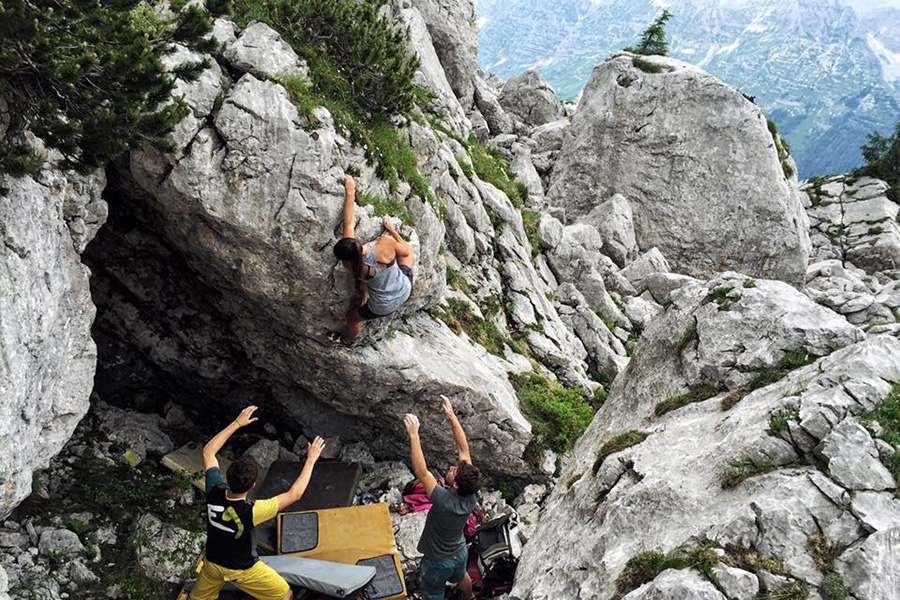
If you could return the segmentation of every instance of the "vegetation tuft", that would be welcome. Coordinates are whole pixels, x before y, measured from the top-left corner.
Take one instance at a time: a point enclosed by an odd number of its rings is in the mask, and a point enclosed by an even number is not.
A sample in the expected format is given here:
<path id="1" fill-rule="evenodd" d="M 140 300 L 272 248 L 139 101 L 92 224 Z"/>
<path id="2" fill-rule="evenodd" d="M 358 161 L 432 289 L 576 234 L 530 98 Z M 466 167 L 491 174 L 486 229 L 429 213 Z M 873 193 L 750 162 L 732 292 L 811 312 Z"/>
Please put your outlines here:
<path id="1" fill-rule="evenodd" d="M 532 423 L 538 444 L 559 453 L 569 451 L 591 422 L 593 411 L 583 390 L 567 388 L 558 383 L 536 373 L 525 373 L 511 376 L 512 383 L 517 393 L 522 410 Z"/>
<path id="2" fill-rule="evenodd" d="M 631 430 L 613 437 L 607 441 L 599 450 L 592 469 L 593 475 L 596 475 L 606 458 L 611 455 L 641 443 L 649 436 L 649 433 L 635 430 Z"/>
<path id="3" fill-rule="evenodd" d="M 665 70 L 663 66 L 649 61 L 640 57 L 636 56 L 632 58 L 633 66 L 644 72 L 655 74 L 663 72 Z"/>
<path id="4" fill-rule="evenodd" d="M 727 311 L 737 302 L 742 298 L 741 294 L 734 291 L 734 286 L 727 286 L 723 285 L 715 288 L 709 292 L 705 299 L 705 302 L 709 302 L 716 301 L 720 311 Z"/>
<path id="5" fill-rule="evenodd" d="M 671 397 L 666 400 L 659 403 L 655 406 L 654 410 L 655 416 L 661 416 L 667 413 L 685 406 L 692 403 L 702 402 L 716 395 L 720 391 L 717 386 L 707 383 L 703 383 L 691 387 L 688 392 L 677 396 Z"/>
<path id="6" fill-rule="evenodd" d="M 777 468 L 776 464 L 770 459 L 766 457 L 748 457 L 731 463 L 721 476 L 721 485 L 723 489 L 729 489 L 735 487 L 744 481 L 752 477 L 770 472 Z"/>
<path id="7" fill-rule="evenodd" d="M 538 237 L 538 227 L 540 220 L 540 214 L 536 212 L 528 210 L 522 210 L 521 212 L 523 223 L 523 227 L 527 238 L 531 246 L 531 251 L 532 257 L 537 257 L 540 252 Z"/>
<path id="8" fill-rule="evenodd" d="M 819 587 L 819 593 L 823 600 L 846 600 L 850 593 L 850 591 L 839 574 L 833 572 L 829 572 L 824 575 L 821 585 Z"/>
<path id="9" fill-rule="evenodd" d="M 135 0 L 121 0 L 114 2 L 28 2 L 24 0 L 5 0 L 0 6 L 0 98 L 7 101 L 8 128 L 0 140 L 0 172 L 21 175 L 38 169 L 43 161 L 18 137 L 26 128 L 63 155 L 63 166 L 88 173 L 144 141 L 167 150 L 172 147 L 164 138 L 189 111 L 184 101 L 171 101 L 176 79 L 193 80 L 208 66 L 206 62 L 191 62 L 168 71 L 161 65 L 163 56 L 172 52 L 176 41 L 200 52 L 214 51 L 218 43 L 206 36 L 212 29 L 212 15 L 201 4 L 182 7 L 171 21 L 157 17 L 151 8 Z M 223 2 L 208 3 L 210 10 L 228 9 Z"/>
<path id="10" fill-rule="evenodd" d="M 877 436 L 895 447 L 900 446 L 900 382 L 894 384 L 890 393 L 875 409 L 860 416 L 860 422 L 865 425 L 870 426 L 877 422 L 880 427 Z M 891 472 L 896 480 L 900 481 L 900 452 L 896 452 L 884 464 Z"/>
<path id="11" fill-rule="evenodd" d="M 613 598 L 620 599 L 632 591 L 656 578 L 659 574 L 668 569 L 686 569 L 695 568 L 707 579 L 713 580 L 712 567 L 720 561 L 719 556 L 709 544 L 687 551 L 680 549 L 667 553 L 656 551 L 647 551 L 634 555 L 626 564 L 616 581 L 616 592 Z"/>
<path id="12" fill-rule="evenodd" d="M 447 298 L 447 307 L 439 309 L 437 316 L 458 334 L 465 332 L 473 342 L 480 344 L 489 352 L 498 356 L 504 356 L 505 339 L 501 332 L 492 321 L 483 319 L 477 316 L 466 301 L 455 298 Z"/>
<path id="13" fill-rule="evenodd" d="M 783 171 L 785 179 L 789 179 L 795 175 L 795 172 L 789 161 L 790 153 L 791 148 L 787 140 L 780 135 L 777 125 L 773 119 L 767 119 L 768 128 L 772 136 Z"/>
<path id="14" fill-rule="evenodd" d="M 772 435 L 776 435 L 788 431 L 789 423 L 798 419 L 798 414 L 796 410 L 790 409 L 782 409 L 770 415 L 768 433 Z"/>
<path id="15" fill-rule="evenodd" d="M 472 134 L 466 143 L 471 159 L 474 171 L 480 179 L 493 185 L 505 193 L 516 208 L 521 208 L 528 196 L 527 188 L 522 184 L 516 181 L 515 176 L 509 168 L 509 158 L 501 152 L 477 142 Z"/>
<path id="16" fill-rule="evenodd" d="M 729 410 L 751 392 L 775 383 L 783 378 L 791 371 L 814 362 L 819 357 L 804 350 L 793 350 L 785 353 L 776 366 L 760 369 L 748 383 L 736 389 L 722 400 L 721 407 L 723 411 Z"/>
<path id="17" fill-rule="evenodd" d="M 406 225 L 413 226 L 415 223 L 413 218 L 402 202 L 393 198 L 386 198 L 370 193 L 361 193 L 357 192 L 356 198 L 356 202 L 361 205 L 372 205 L 377 216 L 393 216 L 397 217 Z"/>

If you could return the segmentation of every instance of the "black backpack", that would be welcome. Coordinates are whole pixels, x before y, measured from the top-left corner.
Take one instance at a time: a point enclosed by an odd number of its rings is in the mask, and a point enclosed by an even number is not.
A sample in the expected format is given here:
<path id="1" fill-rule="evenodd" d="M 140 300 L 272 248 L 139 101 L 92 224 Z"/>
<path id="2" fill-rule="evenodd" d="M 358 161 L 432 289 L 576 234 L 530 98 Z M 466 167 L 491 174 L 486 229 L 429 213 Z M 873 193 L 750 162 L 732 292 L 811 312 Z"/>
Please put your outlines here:
<path id="1" fill-rule="evenodd" d="M 518 558 L 520 550 L 518 540 L 513 530 L 517 524 L 508 514 L 483 524 L 477 529 L 473 538 L 471 550 L 477 558 L 478 569 L 482 584 L 480 597 L 488 598 L 511 591 L 518 562 Z"/>

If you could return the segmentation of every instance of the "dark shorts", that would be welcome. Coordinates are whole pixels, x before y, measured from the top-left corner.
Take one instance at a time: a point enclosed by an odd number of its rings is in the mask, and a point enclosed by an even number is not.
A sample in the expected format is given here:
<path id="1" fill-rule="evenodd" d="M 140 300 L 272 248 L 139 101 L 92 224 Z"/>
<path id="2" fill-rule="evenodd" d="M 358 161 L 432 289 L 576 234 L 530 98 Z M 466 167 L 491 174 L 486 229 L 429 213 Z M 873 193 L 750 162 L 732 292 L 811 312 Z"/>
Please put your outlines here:
<path id="1" fill-rule="evenodd" d="M 445 596 L 445 583 L 458 584 L 463 580 L 466 574 L 466 566 L 468 555 L 468 549 L 464 546 L 457 554 L 449 558 L 434 560 L 423 557 L 420 564 L 420 581 L 423 600 L 443 600 Z"/>
<path id="2" fill-rule="evenodd" d="M 387 316 L 392 313 L 382 315 L 372 312 L 369 308 L 367 303 L 359 307 L 358 312 L 361 318 L 365 321 L 372 320 Z M 412 288 L 414 281 L 414 274 L 412 269 L 405 265 L 399 265 L 400 271 L 409 279 L 411 287 L 410 297 L 412 293 Z"/>

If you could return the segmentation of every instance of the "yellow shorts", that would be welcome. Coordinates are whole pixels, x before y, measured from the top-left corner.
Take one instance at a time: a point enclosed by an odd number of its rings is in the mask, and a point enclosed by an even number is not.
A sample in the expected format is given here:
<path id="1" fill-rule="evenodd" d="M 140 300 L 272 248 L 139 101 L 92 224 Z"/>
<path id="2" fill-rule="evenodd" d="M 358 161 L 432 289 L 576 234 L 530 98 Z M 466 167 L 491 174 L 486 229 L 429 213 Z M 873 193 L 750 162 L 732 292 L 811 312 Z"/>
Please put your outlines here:
<path id="1" fill-rule="evenodd" d="M 251 568 L 244 570 L 227 569 L 205 559 L 196 583 L 190 595 L 190 600 L 216 600 L 219 592 L 226 582 L 232 582 L 236 587 L 258 600 L 281 600 L 289 590 L 289 584 L 274 570 L 260 561 L 256 562 Z"/>

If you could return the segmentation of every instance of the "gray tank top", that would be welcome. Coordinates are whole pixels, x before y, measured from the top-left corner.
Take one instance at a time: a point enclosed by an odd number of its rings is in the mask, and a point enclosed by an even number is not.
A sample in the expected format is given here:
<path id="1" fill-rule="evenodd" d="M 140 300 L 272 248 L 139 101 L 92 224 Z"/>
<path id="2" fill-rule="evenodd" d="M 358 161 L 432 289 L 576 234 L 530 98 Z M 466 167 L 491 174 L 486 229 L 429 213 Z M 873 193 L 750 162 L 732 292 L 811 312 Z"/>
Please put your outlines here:
<path id="1" fill-rule="evenodd" d="M 401 271 L 395 258 L 389 266 L 385 267 L 377 263 L 374 254 L 376 243 L 372 242 L 363 260 L 364 264 L 372 267 L 375 271 L 375 277 L 365 280 L 368 287 L 369 296 L 367 301 L 368 307 L 375 315 L 386 315 L 391 313 L 401 306 L 409 297 L 411 292 L 411 282 Z"/>

